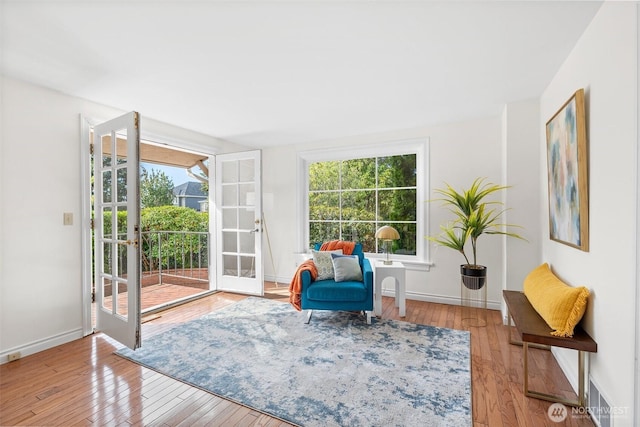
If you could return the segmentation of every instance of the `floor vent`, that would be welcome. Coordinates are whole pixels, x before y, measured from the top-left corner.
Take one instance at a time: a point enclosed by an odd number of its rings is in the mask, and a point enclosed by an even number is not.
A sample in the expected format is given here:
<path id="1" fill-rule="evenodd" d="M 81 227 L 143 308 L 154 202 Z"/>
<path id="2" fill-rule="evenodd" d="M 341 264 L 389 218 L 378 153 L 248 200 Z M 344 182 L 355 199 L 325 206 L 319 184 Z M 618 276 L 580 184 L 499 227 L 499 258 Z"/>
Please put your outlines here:
<path id="1" fill-rule="evenodd" d="M 612 421 L 611 417 L 612 415 L 611 407 L 598 388 L 590 377 L 589 382 L 588 409 L 592 418 L 598 427 L 612 427 Z"/>

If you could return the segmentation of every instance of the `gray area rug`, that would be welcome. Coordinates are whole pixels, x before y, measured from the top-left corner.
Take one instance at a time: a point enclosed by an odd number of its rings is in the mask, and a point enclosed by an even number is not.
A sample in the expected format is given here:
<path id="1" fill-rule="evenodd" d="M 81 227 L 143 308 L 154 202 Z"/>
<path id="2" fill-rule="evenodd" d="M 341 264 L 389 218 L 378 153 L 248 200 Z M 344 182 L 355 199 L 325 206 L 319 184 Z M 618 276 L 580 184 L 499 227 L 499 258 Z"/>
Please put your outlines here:
<path id="1" fill-rule="evenodd" d="M 294 310 L 290 304 L 252 297 L 144 340 L 141 348 L 135 351 L 120 349 L 117 354 L 164 374 L 252 408 L 302 426 L 471 426 L 470 336 L 468 332 L 375 318 L 370 326 L 356 313 L 315 311 L 310 324 L 304 324 L 305 314 Z"/>

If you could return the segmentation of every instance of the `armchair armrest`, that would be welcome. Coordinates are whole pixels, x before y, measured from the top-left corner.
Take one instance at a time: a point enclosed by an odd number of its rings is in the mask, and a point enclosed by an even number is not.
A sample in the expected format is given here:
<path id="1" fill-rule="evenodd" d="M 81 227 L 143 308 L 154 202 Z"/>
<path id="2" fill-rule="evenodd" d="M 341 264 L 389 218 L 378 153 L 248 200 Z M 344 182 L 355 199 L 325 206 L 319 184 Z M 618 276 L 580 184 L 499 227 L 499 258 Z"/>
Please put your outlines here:
<path id="1" fill-rule="evenodd" d="M 302 280 L 302 284 L 301 288 L 303 291 L 308 288 L 312 281 L 311 278 L 311 274 L 308 270 L 303 270 L 301 276 Z"/>
<path id="2" fill-rule="evenodd" d="M 373 270 L 371 265 L 369 259 L 365 258 L 364 257 L 362 266 L 363 268 L 363 280 L 368 289 L 371 290 L 371 294 L 373 295 Z"/>

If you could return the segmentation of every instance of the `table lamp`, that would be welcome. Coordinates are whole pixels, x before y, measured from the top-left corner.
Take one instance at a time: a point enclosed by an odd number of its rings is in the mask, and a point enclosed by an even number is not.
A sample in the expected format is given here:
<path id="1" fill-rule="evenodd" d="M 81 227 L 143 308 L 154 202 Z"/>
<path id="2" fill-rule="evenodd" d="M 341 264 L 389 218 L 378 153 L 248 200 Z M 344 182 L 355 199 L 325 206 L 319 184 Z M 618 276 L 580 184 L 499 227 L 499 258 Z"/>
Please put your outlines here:
<path id="1" fill-rule="evenodd" d="M 394 262 L 389 259 L 389 245 L 392 240 L 396 240 L 400 238 L 398 231 L 394 228 L 390 226 L 382 226 L 376 231 L 375 238 L 383 240 L 384 244 L 384 250 L 386 254 L 386 259 L 384 262 L 385 265 L 390 265 Z"/>

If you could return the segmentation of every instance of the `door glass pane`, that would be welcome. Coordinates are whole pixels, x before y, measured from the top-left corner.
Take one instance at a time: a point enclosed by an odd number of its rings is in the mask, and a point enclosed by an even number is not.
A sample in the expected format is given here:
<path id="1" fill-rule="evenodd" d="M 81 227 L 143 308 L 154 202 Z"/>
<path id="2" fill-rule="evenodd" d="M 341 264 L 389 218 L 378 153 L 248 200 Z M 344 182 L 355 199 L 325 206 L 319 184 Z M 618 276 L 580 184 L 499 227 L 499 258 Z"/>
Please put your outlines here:
<path id="1" fill-rule="evenodd" d="M 103 170 L 102 187 L 102 199 L 103 203 L 110 203 L 112 200 L 112 174 L 111 170 Z"/>
<path id="2" fill-rule="evenodd" d="M 239 237 L 240 237 L 240 252 L 246 254 L 251 254 L 255 253 L 255 233 L 240 233 Z"/>
<path id="3" fill-rule="evenodd" d="M 106 134 L 101 136 L 102 152 L 102 157 L 103 167 L 110 167 L 112 163 L 111 159 L 112 159 L 111 153 L 112 154 L 111 138 L 110 134 Z"/>
<path id="4" fill-rule="evenodd" d="M 239 220 L 239 229 L 244 230 L 255 230 L 255 211 L 246 209 L 247 208 L 243 208 L 238 210 Z"/>
<path id="5" fill-rule="evenodd" d="M 222 223 L 223 228 L 227 229 L 232 228 L 234 229 L 237 228 L 237 220 L 236 209 L 227 209 L 223 208 L 222 213 Z"/>
<path id="6" fill-rule="evenodd" d="M 110 279 L 106 278 L 102 278 L 102 293 L 103 297 L 102 302 L 102 308 L 108 312 L 112 312 L 112 283 Z"/>
<path id="7" fill-rule="evenodd" d="M 103 251 L 104 249 L 103 258 L 103 272 L 108 275 L 112 275 L 113 271 L 112 270 L 112 261 L 111 263 L 112 257 L 112 243 L 103 243 Z"/>
<path id="8" fill-rule="evenodd" d="M 244 256 L 240 257 L 241 269 L 241 277 L 255 278 L 255 257 Z"/>
<path id="9" fill-rule="evenodd" d="M 253 159 L 245 159 L 239 161 L 239 182 L 252 182 L 255 180 L 254 161 Z"/>
<path id="10" fill-rule="evenodd" d="M 116 200 L 118 202 L 127 202 L 127 171 L 126 166 L 119 166 L 117 170 Z"/>
<path id="11" fill-rule="evenodd" d="M 237 187 L 239 187 L 239 206 L 247 206 L 251 207 L 255 206 L 255 201 L 256 195 L 254 189 L 254 184 L 253 183 L 249 184 L 241 184 Z"/>
<path id="12" fill-rule="evenodd" d="M 127 136 L 127 128 L 122 128 L 124 129 L 117 130 L 116 143 L 116 152 L 114 157 L 118 159 L 126 159 L 128 155 Z"/>
<path id="13" fill-rule="evenodd" d="M 128 286 L 126 282 L 117 281 L 116 291 L 116 313 L 125 317 L 127 316 L 128 312 L 128 296 L 127 289 L 128 291 Z"/>
<path id="14" fill-rule="evenodd" d="M 223 206 L 237 206 L 237 189 L 236 185 L 226 185 L 222 187 L 222 200 Z"/>
<path id="15" fill-rule="evenodd" d="M 237 256 L 233 255 L 223 255 L 224 271 L 224 275 L 238 277 Z"/>
<path id="16" fill-rule="evenodd" d="M 127 240 L 127 211 L 126 206 L 119 206 L 115 214 L 114 228 L 115 227 L 114 233 L 114 237 L 121 241 Z"/>
<path id="17" fill-rule="evenodd" d="M 113 239 L 113 230 L 112 221 L 113 223 L 112 211 L 110 207 L 105 207 L 102 209 L 103 229 L 103 239 Z"/>
<path id="18" fill-rule="evenodd" d="M 238 180 L 237 165 L 237 161 L 223 161 L 222 164 L 222 183 L 236 183 Z"/>
<path id="19" fill-rule="evenodd" d="M 223 249 L 222 247 L 223 252 L 231 252 L 235 253 L 238 252 L 237 241 L 237 232 L 224 231 L 223 234 Z"/>
<path id="20" fill-rule="evenodd" d="M 121 241 L 117 245 L 118 254 L 118 258 L 117 258 L 115 275 L 121 278 L 125 278 L 127 274 L 127 253 L 128 245 Z"/>

